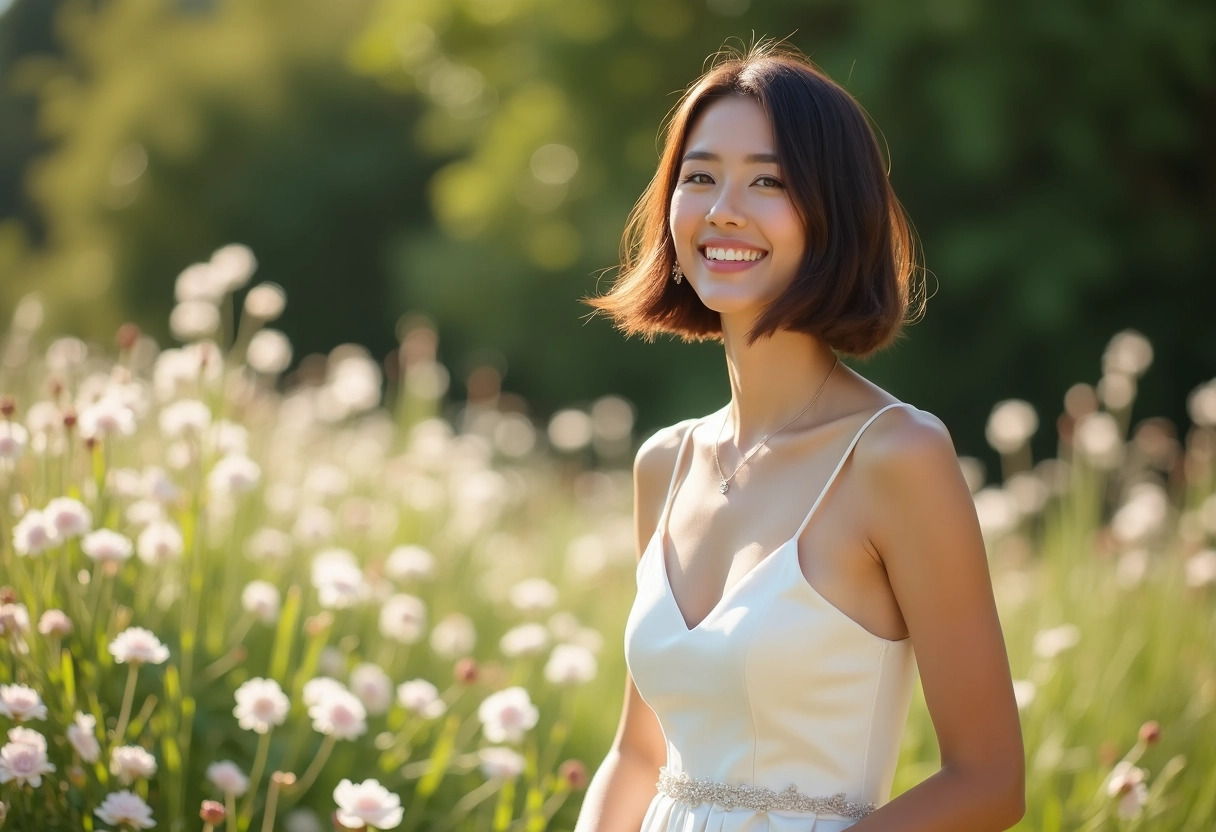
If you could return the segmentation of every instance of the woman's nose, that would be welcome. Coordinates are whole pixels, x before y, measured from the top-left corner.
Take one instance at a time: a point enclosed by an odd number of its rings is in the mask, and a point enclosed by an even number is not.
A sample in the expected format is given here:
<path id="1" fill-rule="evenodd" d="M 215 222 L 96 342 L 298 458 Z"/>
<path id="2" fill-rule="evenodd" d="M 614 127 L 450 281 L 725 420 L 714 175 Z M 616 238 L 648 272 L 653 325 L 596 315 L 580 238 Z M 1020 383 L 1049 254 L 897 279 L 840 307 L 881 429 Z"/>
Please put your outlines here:
<path id="1" fill-rule="evenodd" d="M 737 201 L 732 189 L 728 187 L 723 187 L 711 204 L 705 219 L 711 224 L 719 226 L 730 224 L 741 226 L 746 222 L 743 212 L 737 206 Z"/>

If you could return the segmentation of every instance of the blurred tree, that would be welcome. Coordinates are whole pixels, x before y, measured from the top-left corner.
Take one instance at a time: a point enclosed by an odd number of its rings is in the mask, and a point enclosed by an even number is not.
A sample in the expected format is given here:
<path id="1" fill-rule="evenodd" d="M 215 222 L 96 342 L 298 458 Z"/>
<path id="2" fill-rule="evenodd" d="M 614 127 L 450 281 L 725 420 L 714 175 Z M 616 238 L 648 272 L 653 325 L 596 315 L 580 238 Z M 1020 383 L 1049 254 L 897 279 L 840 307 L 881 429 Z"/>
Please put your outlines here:
<path id="1" fill-rule="evenodd" d="M 506 383 L 544 411 L 612 391 L 641 403 L 641 430 L 714 407 L 726 393 L 719 350 L 713 345 L 625 342 L 602 319 L 587 323 L 580 296 L 607 287 L 626 213 L 654 170 L 659 124 L 709 54 L 730 37 L 786 36 L 853 92 L 870 112 L 891 149 L 893 181 L 921 234 L 934 297 L 907 339 L 863 368 L 876 381 L 944 417 L 963 452 L 981 453 L 983 422 L 993 401 L 1010 396 L 1030 398 L 1050 420 L 1068 384 L 1098 379 L 1098 355 L 1109 336 L 1128 325 L 1144 331 L 1156 346 L 1158 367 L 1145 378 L 1138 411 L 1181 417 L 1185 393 L 1216 367 L 1212 234 L 1216 172 L 1206 148 L 1216 137 L 1216 9 L 1207 4 L 1030 0 L 1013 8 L 973 1 L 675 0 L 348 0 L 344 2 L 59 0 L 54 43 L 62 56 L 24 57 L 6 77 L 0 113 L 13 112 L 13 96 L 34 95 L 47 150 L 25 177 L 34 211 L 0 201 L 0 303 L 36 286 L 51 293 L 60 325 L 105 336 L 126 315 L 163 334 L 172 275 L 231 240 L 254 247 L 262 276 L 286 286 L 292 307 L 284 324 L 301 354 L 353 339 L 387 352 L 399 312 L 424 309 L 439 321 L 444 354 L 459 379 L 481 360 L 509 365 Z M 13 43 L 10 26 L 36 27 L 22 0 L 0 22 L 0 44 Z"/>

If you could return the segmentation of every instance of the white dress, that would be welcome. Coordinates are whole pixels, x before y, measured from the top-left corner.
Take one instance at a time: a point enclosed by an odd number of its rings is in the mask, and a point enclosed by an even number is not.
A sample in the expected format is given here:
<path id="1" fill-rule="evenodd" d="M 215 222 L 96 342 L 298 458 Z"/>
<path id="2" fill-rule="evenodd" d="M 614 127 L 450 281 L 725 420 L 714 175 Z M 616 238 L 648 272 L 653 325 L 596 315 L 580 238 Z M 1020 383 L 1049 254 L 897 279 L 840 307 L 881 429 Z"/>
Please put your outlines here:
<path id="1" fill-rule="evenodd" d="M 880 409 L 859 429 L 796 533 L 730 588 L 703 620 L 690 629 L 674 598 L 667 573 L 665 547 L 667 521 L 692 427 L 684 435 L 658 526 L 637 566 L 637 595 L 624 628 L 625 660 L 639 693 L 657 715 L 666 739 L 667 759 L 640 832 L 836 832 L 850 826 L 889 797 L 915 677 L 915 660 L 909 638 L 893 641 L 872 634 L 820 595 L 803 576 L 797 557 L 797 542 L 867 426 L 897 402 Z"/>

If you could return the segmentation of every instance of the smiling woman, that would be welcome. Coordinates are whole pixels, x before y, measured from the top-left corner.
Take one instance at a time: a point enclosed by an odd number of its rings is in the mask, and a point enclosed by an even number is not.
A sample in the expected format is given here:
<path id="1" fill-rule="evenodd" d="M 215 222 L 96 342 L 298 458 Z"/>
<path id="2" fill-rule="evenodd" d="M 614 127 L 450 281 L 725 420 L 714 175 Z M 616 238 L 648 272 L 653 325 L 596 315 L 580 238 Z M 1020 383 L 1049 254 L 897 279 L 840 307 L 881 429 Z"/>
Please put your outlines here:
<path id="1" fill-rule="evenodd" d="M 763 44 L 722 61 L 692 85 L 674 112 L 657 173 L 634 210 L 624 236 L 621 273 L 609 294 L 588 301 L 628 333 L 722 340 L 732 399 L 717 412 L 661 429 L 640 447 L 634 465 L 637 592 L 625 627 L 626 697 L 615 741 L 589 787 L 575 832 L 840 832 L 1004 830 L 1024 812 L 1024 766 L 1020 726 L 978 518 L 948 432 L 938 418 L 897 399 L 840 362 L 838 353 L 868 355 L 896 339 L 916 297 L 910 228 L 888 181 L 875 137 L 859 105 L 804 57 Z M 941 750 L 941 771 L 891 801 L 890 792 L 917 670 Z"/>

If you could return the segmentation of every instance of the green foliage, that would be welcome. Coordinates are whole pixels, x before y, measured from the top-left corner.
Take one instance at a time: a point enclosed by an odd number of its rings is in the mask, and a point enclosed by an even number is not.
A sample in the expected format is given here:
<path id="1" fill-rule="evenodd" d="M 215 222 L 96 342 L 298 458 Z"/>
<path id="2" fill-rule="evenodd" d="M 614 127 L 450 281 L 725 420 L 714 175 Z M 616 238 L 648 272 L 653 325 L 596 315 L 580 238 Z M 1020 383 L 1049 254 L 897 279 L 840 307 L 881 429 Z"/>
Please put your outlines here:
<path id="1" fill-rule="evenodd" d="M 658 127 L 678 94 L 729 37 L 739 47 L 757 35 L 786 36 L 859 98 L 885 136 L 895 185 L 919 230 L 934 296 L 907 341 L 867 365 L 868 376 L 944 418 L 965 452 L 981 453 L 980 423 L 988 402 L 1015 392 L 1046 410 L 1075 378 L 1093 378 L 1090 357 L 1113 331 L 1131 326 L 1149 335 L 1170 373 L 1151 380 L 1141 397 L 1181 425 L 1183 395 L 1216 364 L 1212 234 L 1216 173 L 1210 153 L 1216 70 L 1216 13 L 1209 4 L 1032 0 L 1015 5 L 943 0 L 926 3 L 781 0 L 434 0 L 322 3 L 61 0 L 46 5 L 19 0 L 0 21 L 0 36 L 9 44 L 0 113 L 37 112 L 0 162 L 9 183 L 23 167 L 28 197 L 0 205 L 0 305 L 35 287 L 52 297 L 51 320 L 82 334 L 105 334 L 127 316 L 163 334 L 165 285 L 184 256 L 201 259 L 229 239 L 250 244 L 304 312 L 290 333 L 303 354 L 357 338 L 379 356 L 391 350 L 398 313 L 418 309 L 436 317 L 458 379 L 484 361 L 508 368 L 507 384 L 543 412 L 611 390 L 639 402 L 649 427 L 709 409 L 723 394 L 720 353 L 711 346 L 625 344 L 602 319 L 587 324 L 579 298 L 608 286 L 625 216 L 654 169 Z"/>

